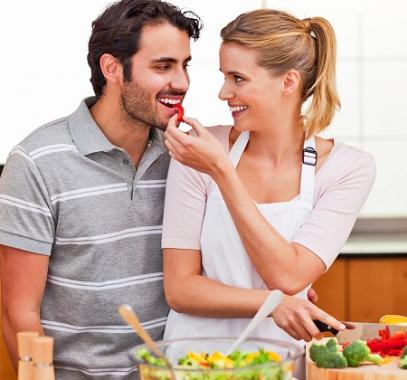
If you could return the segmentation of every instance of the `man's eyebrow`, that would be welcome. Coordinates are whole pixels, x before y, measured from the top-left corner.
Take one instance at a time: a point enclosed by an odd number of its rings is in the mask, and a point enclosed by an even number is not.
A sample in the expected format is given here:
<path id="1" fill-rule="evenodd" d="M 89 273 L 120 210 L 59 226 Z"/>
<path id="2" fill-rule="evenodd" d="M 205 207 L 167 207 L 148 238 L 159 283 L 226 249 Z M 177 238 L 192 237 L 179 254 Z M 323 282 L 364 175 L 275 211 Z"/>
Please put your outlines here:
<path id="1" fill-rule="evenodd" d="M 178 60 L 172 57 L 161 57 L 157 59 L 155 59 L 151 62 L 153 63 L 177 63 L 178 61 Z M 188 62 L 193 58 L 190 56 L 184 60 L 184 63 Z"/>

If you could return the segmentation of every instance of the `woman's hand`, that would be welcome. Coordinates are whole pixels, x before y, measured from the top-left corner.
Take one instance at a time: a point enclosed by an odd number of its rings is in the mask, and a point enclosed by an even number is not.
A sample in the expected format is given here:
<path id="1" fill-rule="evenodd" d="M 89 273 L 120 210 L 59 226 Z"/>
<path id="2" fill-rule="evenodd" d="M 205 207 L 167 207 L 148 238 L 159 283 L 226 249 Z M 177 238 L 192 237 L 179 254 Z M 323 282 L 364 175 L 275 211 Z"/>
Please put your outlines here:
<path id="1" fill-rule="evenodd" d="M 166 139 L 165 144 L 168 149 L 171 156 L 178 161 L 185 165 L 193 168 L 199 171 L 210 175 L 214 178 L 221 172 L 231 167 L 231 163 L 229 159 L 226 151 L 219 141 L 209 132 L 195 119 L 184 117 L 184 122 L 192 127 L 197 135 L 190 135 L 179 130 L 176 125 L 177 115 L 174 115 L 169 121 L 165 135 Z"/>
<path id="2" fill-rule="evenodd" d="M 292 337 L 298 340 L 302 339 L 308 342 L 314 338 L 318 338 L 322 335 L 314 323 L 313 320 L 318 320 L 340 331 L 346 329 L 346 326 L 316 306 L 310 301 L 297 298 L 293 296 L 289 296 L 285 295 L 283 300 L 277 308 L 273 311 L 272 316 L 276 324 Z"/>

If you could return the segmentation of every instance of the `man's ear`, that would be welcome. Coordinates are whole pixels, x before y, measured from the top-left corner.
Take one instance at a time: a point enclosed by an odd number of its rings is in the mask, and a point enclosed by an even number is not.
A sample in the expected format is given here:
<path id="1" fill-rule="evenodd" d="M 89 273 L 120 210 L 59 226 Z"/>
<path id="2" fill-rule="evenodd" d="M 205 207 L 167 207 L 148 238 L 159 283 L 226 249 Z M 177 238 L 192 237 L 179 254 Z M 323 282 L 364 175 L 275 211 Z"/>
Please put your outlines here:
<path id="1" fill-rule="evenodd" d="M 118 59 L 111 54 L 105 53 L 100 58 L 99 65 L 107 83 L 111 83 L 117 85 L 123 85 L 123 69 L 122 65 Z"/>
<path id="2" fill-rule="evenodd" d="M 296 70 L 292 69 L 286 72 L 283 76 L 283 92 L 287 94 L 292 94 L 297 91 L 300 87 L 301 81 L 301 77 L 300 73 Z"/>

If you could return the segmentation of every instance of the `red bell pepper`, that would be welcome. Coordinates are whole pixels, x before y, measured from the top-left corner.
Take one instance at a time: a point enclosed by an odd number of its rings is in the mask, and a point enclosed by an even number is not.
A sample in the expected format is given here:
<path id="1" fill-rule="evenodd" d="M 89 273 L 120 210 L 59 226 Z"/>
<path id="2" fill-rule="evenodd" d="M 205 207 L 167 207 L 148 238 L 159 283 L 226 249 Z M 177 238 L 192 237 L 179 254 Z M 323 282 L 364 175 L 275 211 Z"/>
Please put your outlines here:
<path id="1" fill-rule="evenodd" d="M 380 338 L 371 339 L 367 341 L 367 345 L 373 353 L 378 353 L 382 356 L 390 355 L 395 356 L 399 356 L 406 345 L 407 347 L 407 332 L 401 331 L 397 332 L 392 335 L 391 336 L 389 328 L 387 325 L 385 329 L 379 330 L 379 334 Z"/>
<path id="2" fill-rule="evenodd" d="M 179 122 L 179 124 L 182 120 L 183 122 L 184 113 L 184 109 L 180 103 L 178 103 L 174 105 L 174 107 L 177 111 L 178 115 L 177 116 L 177 122 Z"/>

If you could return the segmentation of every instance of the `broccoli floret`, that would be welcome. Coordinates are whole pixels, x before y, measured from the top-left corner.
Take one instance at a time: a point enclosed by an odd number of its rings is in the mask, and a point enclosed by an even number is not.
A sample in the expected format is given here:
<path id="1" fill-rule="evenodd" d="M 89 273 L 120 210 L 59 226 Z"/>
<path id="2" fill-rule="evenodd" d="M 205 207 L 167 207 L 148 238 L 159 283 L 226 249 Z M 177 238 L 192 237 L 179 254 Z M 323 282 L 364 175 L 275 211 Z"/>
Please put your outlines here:
<path id="1" fill-rule="evenodd" d="M 317 367 L 322 368 L 344 368 L 348 366 L 348 364 L 346 358 L 339 352 L 328 352 L 324 355 L 319 357 L 317 361 L 316 362 Z"/>
<path id="2" fill-rule="evenodd" d="M 346 359 L 338 350 L 338 345 L 334 339 L 330 339 L 326 344 L 312 344 L 310 348 L 310 356 L 312 360 L 316 363 L 317 367 L 324 368 L 343 368 L 347 367 L 347 363 Z"/>
<path id="3" fill-rule="evenodd" d="M 349 345 L 344 349 L 343 354 L 347 360 L 349 366 L 354 367 L 359 367 L 361 363 L 366 361 L 371 362 L 375 364 L 381 364 L 381 359 L 379 355 L 372 355 L 369 347 L 363 341 L 357 340 Z"/>
<path id="4" fill-rule="evenodd" d="M 407 371 L 407 355 L 406 355 L 400 359 L 400 368 L 402 369 L 406 369 Z"/>
<path id="5" fill-rule="evenodd" d="M 314 362 L 316 362 L 320 356 L 321 357 L 328 352 L 325 345 L 317 344 L 313 343 L 315 344 L 312 344 L 309 351 L 310 357 Z"/>
<path id="6" fill-rule="evenodd" d="M 328 351 L 332 352 L 336 352 L 338 351 L 338 347 L 337 343 L 335 339 L 330 339 L 326 344 L 326 346 L 328 350 Z"/>
<path id="7" fill-rule="evenodd" d="M 406 369 L 407 371 L 407 346 L 405 346 L 402 352 L 400 359 L 400 368 L 402 369 Z"/>
<path id="8" fill-rule="evenodd" d="M 311 345 L 309 353 L 311 358 L 314 362 L 317 362 L 319 358 L 324 356 L 328 353 L 330 352 L 334 353 L 338 351 L 338 347 L 336 342 L 334 339 L 330 339 L 329 341 L 324 344 L 317 344 L 315 343 Z"/>

